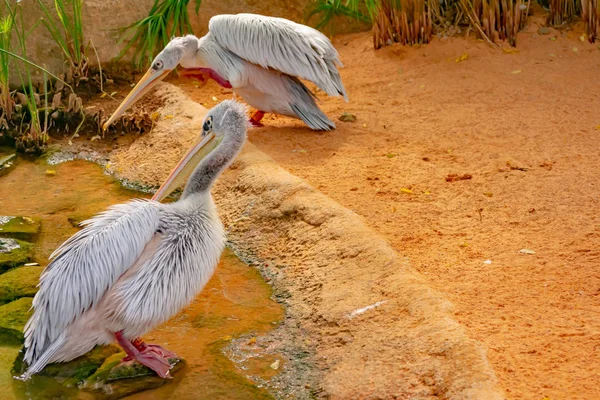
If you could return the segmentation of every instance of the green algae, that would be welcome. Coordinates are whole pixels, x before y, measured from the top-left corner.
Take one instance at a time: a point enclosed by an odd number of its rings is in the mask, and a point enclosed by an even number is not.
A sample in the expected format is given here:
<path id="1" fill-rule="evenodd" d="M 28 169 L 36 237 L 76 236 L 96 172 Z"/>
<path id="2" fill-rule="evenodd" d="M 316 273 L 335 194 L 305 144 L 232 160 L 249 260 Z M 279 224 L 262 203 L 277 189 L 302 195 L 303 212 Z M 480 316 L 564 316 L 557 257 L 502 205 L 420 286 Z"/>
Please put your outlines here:
<path id="1" fill-rule="evenodd" d="M 96 392 L 100 391 L 104 392 L 103 398 L 106 398 L 106 389 L 109 388 L 110 398 L 119 398 L 143 391 L 158 388 L 169 381 L 158 377 L 155 372 L 144 366 L 136 362 L 124 362 L 120 361 L 127 355 L 123 352 L 120 352 L 108 357 L 97 371 L 86 380 L 83 388 L 89 391 Z M 174 378 L 186 364 L 182 360 L 174 358 L 169 360 L 172 366 L 170 373 Z"/>
<path id="2" fill-rule="evenodd" d="M 23 240 L 31 242 L 35 241 L 40 232 L 41 226 L 41 219 L 36 217 L 29 217 L 17 216 L 10 219 L 3 224 L 0 224 L 0 237 L 9 237 Z"/>
<path id="3" fill-rule="evenodd" d="M 33 297 L 37 291 L 38 280 L 44 268 L 37 266 L 23 266 L 12 269 L 0 275 L 0 304 L 7 303 L 22 297 Z"/>
<path id="4" fill-rule="evenodd" d="M 24 264 L 29 262 L 33 260 L 34 246 L 30 243 L 19 240 L 15 240 L 19 246 L 19 247 L 7 252 L 0 253 L 0 274 L 10 269 Z"/>
<path id="5" fill-rule="evenodd" d="M 23 329 L 27 321 L 31 315 L 30 311 L 33 298 L 29 297 L 24 297 L 10 303 L 0 306 L 0 345 L 20 345 L 23 341 Z"/>

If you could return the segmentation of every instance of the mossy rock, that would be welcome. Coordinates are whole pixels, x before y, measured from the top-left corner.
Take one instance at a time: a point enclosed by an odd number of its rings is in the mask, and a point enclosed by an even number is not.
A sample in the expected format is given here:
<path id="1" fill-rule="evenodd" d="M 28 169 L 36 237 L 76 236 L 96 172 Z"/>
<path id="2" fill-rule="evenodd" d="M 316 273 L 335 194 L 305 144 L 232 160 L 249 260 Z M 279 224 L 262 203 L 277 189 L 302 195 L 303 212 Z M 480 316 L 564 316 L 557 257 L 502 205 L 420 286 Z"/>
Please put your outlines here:
<path id="1" fill-rule="evenodd" d="M 5 238 L 0 238 L 0 274 L 10 269 L 27 263 L 33 260 L 34 246 L 30 243 L 15 239 Z"/>
<path id="2" fill-rule="evenodd" d="M 33 242 L 36 240 L 41 228 L 41 218 L 31 217 L 16 216 L 11 218 L 5 217 L 0 217 L 0 221 L 5 222 L 0 225 L 0 237 L 9 237 Z"/>
<path id="3" fill-rule="evenodd" d="M 85 355 L 66 363 L 57 363 L 48 365 L 40 372 L 32 377 L 31 384 L 34 391 L 42 384 L 45 390 L 50 390 L 54 393 L 61 393 L 61 389 L 66 390 L 79 387 L 92 393 L 94 398 L 106 400 L 117 399 L 139 392 L 156 388 L 170 381 L 158 377 L 155 372 L 136 362 L 120 363 L 125 356 L 118 346 L 112 345 L 108 346 L 97 346 L 90 352 Z M 23 348 L 14 362 L 11 372 L 13 376 L 19 376 L 25 372 L 26 366 L 23 361 L 24 355 Z M 174 376 L 185 364 L 182 360 L 172 359 L 171 375 Z M 29 380 L 22 385 L 30 385 Z"/>
<path id="4" fill-rule="evenodd" d="M 22 344 L 24 338 L 23 333 L 23 329 L 31 314 L 30 310 L 31 308 L 33 298 L 29 297 L 24 297 L 10 303 L 0 306 L 0 345 L 17 345 Z"/>
<path id="5" fill-rule="evenodd" d="M 71 361 L 64 363 L 56 363 L 48 365 L 36 375 L 39 376 L 58 378 L 62 385 L 67 387 L 76 386 L 94 373 L 105 361 L 109 357 L 120 351 L 119 347 L 112 345 L 107 346 L 97 346 L 92 350 L 86 354 Z M 14 361 L 11 373 L 16 376 L 24 373 L 26 369 L 23 359 L 24 355 L 24 350 L 19 355 Z"/>
<path id="6" fill-rule="evenodd" d="M 39 278 L 44 268 L 37 266 L 23 266 L 21 267 L 15 268 L 0 275 L 0 304 L 4 304 L 23 297 L 33 297 L 38 290 L 37 286 L 39 281 Z"/>
<path id="7" fill-rule="evenodd" d="M 143 391 L 154 389 L 170 381 L 157 376 L 155 372 L 144 366 L 136 362 L 131 362 L 121 363 L 122 358 L 125 357 L 125 353 L 121 352 L 113 355 L 106 359 L 103 365 L 91 376 L 85 382 L 82 388 L 93 392 L 97 395 L 102 392 L 101 399 L 117 399 Z M 185 363 L 182 359 L 172 358 L 169 361 L 173 367 L 170 372 L 171 376 L 175 376 L 176 373 L 184 367 Z"/>

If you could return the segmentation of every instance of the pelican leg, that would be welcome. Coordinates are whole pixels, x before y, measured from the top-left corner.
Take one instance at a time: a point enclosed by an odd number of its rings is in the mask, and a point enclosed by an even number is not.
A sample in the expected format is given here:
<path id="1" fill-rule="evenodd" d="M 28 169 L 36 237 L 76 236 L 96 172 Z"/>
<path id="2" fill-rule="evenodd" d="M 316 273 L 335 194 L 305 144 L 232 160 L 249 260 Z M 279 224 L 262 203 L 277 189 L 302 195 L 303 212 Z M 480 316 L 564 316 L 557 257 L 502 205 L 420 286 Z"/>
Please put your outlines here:
<path id="1" fill-rule="evenodd" d="M 168 360 L 168 358 L 163 356 L 149 348 L 146 347 L 141 351 L 137 349 L 135 345 L 124 337 L 121 331 L 115 333 L 116 340 L 126 353 L 128 355 L 121 361 L 129 361 L 134 360 L 156 372 L 161 378 L 170 378 L 169 371 L 172 367 Z M 137 342 L 141 339 L 137 339 L 133 342 Z"/>
<path id="2" fill-rule="evenodd" d="M 261 121 L 265 114 L 265 112 L 258 110 L 252 115 L 251 119 L 250 117 L 250 122 L 253 126 L 260 127 L 265 126 L 259 121 Z"/>
<path id="3" fill-rule="evenodd" d="M 227 80 L 219 75 L 217 72 L 212 69 L 203 67 L 197 68 L 184 68 L 182 71 L 182 76 L 190 77 L 195 78 L 200 80 L 204 80 L 206 76 L 216 81 L 221 87 L 231 89 L 232 87 L 231 83 Z M 202 78 L 197 78 L 197 76 L 202 76 Z"/>
<path id="4" fill-rule="evenodd" d="M 141 352 L 147 351 L 151 351 L 156 353 L 166 359 L 177 358 L 176 354 L 170 351 L 165 349 L 159 345 L 147 344 L 140 337 L 131 342 L 136 349 Z"/>

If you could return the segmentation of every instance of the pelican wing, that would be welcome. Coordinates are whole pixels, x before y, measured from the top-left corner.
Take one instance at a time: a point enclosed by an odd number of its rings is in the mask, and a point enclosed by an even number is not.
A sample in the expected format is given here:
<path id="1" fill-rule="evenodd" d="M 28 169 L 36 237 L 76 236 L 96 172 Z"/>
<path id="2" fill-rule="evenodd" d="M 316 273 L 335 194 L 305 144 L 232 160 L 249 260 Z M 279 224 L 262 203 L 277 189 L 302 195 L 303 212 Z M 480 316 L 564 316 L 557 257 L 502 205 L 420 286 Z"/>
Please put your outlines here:
<path id="1" fill-rule="evenodd" d="M 130 202 L 113 206 L 93 218 L 82 223 L 85 227 L 61 245 L 51 256 L 51 262 L 44 271 L 40 279 L 39 290 L 33 301 L 34 312 L 25 329 L 26 360 L 30 365 L 43 355 L 54 344 L 69 325 L 84 312 L 96 304 L 123 273 L 133 266 L 158 229 L 159 223 L 159 204 L 151 201 L 134 200 Z"/>
<path id="2" fill-rule="evenodd" d="M 209 23 L 209 33 L 218 44 L 242 58 L 264 68 L 271 68 L 286 74 L 299 77 L 313 82 L 330 95 L 342 95 L 346 101 L 348 100 L 346 92 L 337 70 L 337 66 L 342 66 L 337 51 L 327 37 L 315 29 L 285 19 L 251 14 L 238 14 L 236 15 L 219 15 L 212 18 Z"/>

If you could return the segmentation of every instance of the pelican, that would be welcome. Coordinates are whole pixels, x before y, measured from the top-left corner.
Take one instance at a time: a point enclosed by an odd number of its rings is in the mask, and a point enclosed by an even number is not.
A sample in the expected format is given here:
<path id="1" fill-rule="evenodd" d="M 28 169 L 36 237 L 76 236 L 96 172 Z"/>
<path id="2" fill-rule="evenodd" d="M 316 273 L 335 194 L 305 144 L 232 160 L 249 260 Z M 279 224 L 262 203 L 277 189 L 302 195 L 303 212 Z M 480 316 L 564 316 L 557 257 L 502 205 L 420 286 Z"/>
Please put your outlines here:
<path id="1" fill-rule="evenodd" d="M 213 273 L 224 247 L 225 234 L 210 193 L 214 181 L 235 158 L 245 142 L 248 122 L 245 107 L 231 99 L 211 108 L 203 123 L 202 140 L 190 149 L 151 200 L 136 200 L 113 206 L 84 223 L 85 227 L 62 244 L 51 256 L 51 262 L 41 275 L 38 294 L 33 299 L 34 312 L 25 327 L 25 360 L 29 367 L 20 379 L 27 379 L 50 363 L 69 361 L 90 351 L 94 346 L 111 344 L 116 339 L 127 355 L 124 361 L 135 360 L 153 370 L 163 378 L 169 377 L 170 359 L 176 355 L 159 346 L 146 344 L 139 338 L 161 323 L 165 322 L 190 303 L 203 288 Z M 179 201 L 167 204 L 159 203 L 190 176 Z"/>
<path id="2" fill-rule="evenodd" d="M 299 118 L 314 130 L 331 130 L 336 126 L 317 106 L 314 95 L 298 78 L 314 82 L 321 90 L 332 96 L 341 95 L 348 102 L 348 98 L 336 66 L 343 66 L 334 47 L 328 38 L 317 30 L 285 19 L 251 14 L 218 15 L 209 20 L 209 33 L 201 38 L 189 35 L 172 39 L 153 61 L 150 68 L 105 124 L 104 130 L 128 108 L 145 94 L 155 84 L 163 79 L 179 65 L 184 69 L 183 74 L 201 79 L 213 78 L 221 87 L 230 88 L 256 110 L 250 121 L 254 126 L 263 126 L 260 122 L 265 112 L 269 112 Z"/>

